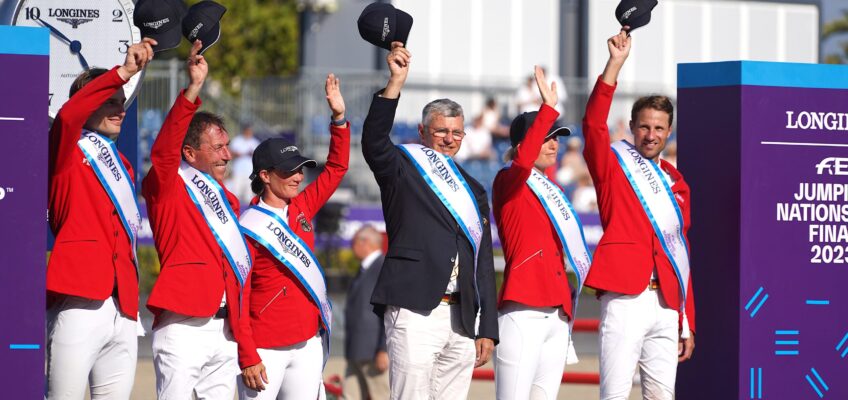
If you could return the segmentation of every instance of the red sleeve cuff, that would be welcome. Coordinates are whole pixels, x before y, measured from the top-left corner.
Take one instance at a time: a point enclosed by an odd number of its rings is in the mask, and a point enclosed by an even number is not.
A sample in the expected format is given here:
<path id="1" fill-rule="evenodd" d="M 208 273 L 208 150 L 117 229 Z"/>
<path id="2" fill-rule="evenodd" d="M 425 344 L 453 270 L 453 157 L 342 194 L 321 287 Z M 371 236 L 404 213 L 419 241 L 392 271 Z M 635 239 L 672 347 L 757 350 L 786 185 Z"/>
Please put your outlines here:
<path id="1" fill-rule="evenodd" d="M 199 94 L 194 103 L 187 100 L 184 95 L 186 89 L 182 89 L 179 94 L 177 99 L 177 103 L 181 107 L 189 109 L 193 112 L 197 110 L 202 104 L 201 96 L 200 98 Z"/>

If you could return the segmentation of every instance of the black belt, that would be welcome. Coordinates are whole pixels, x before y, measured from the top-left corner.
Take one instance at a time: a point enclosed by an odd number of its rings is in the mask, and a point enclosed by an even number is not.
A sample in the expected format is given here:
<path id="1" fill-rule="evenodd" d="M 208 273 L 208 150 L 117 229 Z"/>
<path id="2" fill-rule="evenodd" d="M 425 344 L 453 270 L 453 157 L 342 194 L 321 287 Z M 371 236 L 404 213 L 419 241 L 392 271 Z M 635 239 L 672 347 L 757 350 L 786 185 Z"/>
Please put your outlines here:
<path id="1" fill-rule="evenodd" d="M 228 317 L 228 310 L 226 306 L 227 305 L 220 307 L 214 315 L 213 318 L 218 319 L 223 319 Z"/>

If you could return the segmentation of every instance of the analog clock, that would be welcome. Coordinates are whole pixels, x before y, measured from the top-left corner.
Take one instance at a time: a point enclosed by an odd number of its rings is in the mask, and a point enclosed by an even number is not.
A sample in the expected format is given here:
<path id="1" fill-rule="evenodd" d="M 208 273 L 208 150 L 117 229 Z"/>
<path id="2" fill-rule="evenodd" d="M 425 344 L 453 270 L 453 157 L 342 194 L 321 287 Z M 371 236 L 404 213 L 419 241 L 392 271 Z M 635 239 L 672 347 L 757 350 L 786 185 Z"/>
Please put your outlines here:
<path id="1" fill-rule="evenodd" d="M 72 82 L 84 70 L 90 67 L 110 68 L 122 64 L 130 45 L 140 42 L 141 38 L 139 30 L 132 24 L 134 5 L 133 0 L 21 0 L 18 4 L 12 19 L 12 25 L 23 26 L 46 27 L 51 32 L 50 49 L 49 115 L 52 119 L 69 97 L 69 90 Z M 128 105 L 136 94 L 142 74 L 136 74 L 124 87 Z"/>

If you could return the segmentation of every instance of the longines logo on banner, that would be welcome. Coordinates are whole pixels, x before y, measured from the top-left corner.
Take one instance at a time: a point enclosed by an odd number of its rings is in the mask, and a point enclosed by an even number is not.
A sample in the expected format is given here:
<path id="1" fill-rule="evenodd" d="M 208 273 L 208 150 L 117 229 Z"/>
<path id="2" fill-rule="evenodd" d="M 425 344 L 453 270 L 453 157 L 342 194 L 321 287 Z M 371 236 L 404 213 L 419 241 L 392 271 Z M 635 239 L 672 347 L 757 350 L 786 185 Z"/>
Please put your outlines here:
<path id="1" fill-rule="evenodd" d="M 842 131 L 848 130 L 848 113 L 824 112 L 802 111 L 795 115 L 795 111 L 786 111 L 787 122 L 786 129 L 819 130 Z"/>
<path id="2" fill-rule="evenodd" d="M 823 159 L 820 163 L 816 164 L 817 172 L 818 175 L 823 175 L 826 170 L 827 175 L 839 175 L 841 176 L 848 175 L 848 158 L 830 157 Z"/>

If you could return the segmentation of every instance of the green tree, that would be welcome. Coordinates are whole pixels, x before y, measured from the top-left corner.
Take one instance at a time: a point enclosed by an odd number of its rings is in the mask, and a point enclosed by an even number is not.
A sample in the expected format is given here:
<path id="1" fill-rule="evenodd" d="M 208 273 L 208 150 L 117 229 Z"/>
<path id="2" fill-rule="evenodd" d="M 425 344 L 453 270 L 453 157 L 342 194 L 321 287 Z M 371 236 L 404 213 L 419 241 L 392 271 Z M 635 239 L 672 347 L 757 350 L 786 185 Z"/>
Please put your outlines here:
<path id="1" fill-rule="evenodd" d="M 204 53 L 210 63 L 210 75 L 219 82 L 232 94 L 240 91 L 241 79 L 255 77 L 289 75 L 296 72 L 299 64 L 298 60 L 300 35 L 297 2 L 293 0 L 214 0 L 228 8 L 221 21 L 221 36 L 218 42 Z M 184 41 L 179 51 L 180 57 L 187 57 L 190 46 Z M 188 0 L 189 6 L 201 0 Z"/>
<path id="2" fill-rule="evenodd" d="M 848 10 L 843 10 L 843 18 L 831 21 L 824 25 L 822 36 L 822 40 L 826 40 L 830 38 L 837 37 L 841 35 L 848 34 Z M 848 60 L 848 41 L 844 41 L 839 44 L 842 49 L 842 54 L 830 54 L 825 57 L 825 62 L 832 64 L 845 64 Z"/>

